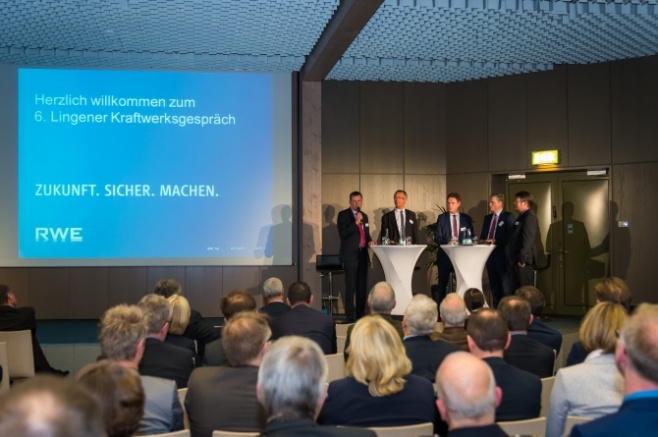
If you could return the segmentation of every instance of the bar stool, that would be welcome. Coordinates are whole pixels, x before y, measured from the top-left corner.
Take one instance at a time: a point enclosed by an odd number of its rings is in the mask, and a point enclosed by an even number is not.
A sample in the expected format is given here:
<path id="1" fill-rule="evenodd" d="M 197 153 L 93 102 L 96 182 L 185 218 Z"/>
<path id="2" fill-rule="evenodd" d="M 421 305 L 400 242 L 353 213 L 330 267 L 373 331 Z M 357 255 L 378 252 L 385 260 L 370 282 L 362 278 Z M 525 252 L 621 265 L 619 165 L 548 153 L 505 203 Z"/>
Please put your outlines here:
<path id="1" fill-rule="evenodd" d="M 323 304 L 323 308 L 327 308 L 330 315 L 334 315 L 334 302 L 339 300 L 339 296 L 334 295 L 333 288 L 333 275 L 337 273 L 344 273 L 344 269 L 339 255 L 316 255 L 316 271 L 320 272 L 320 277 L 322 278 L 328 275 L 329 283 L 329 289 L 328 293 L 323 293 L 322 298 Z"/>

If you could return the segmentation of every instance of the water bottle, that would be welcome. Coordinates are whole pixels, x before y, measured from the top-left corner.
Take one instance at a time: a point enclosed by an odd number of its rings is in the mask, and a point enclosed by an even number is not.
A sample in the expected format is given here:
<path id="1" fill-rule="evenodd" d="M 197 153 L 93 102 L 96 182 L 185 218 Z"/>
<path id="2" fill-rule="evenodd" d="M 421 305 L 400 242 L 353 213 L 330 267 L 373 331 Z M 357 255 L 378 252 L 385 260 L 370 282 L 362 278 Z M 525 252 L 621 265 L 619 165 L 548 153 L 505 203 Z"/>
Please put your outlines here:
<path id="1" fill-rule="evenodd" d="M 389 231 L 387 228 L 386 231 L 385 235 L 382 239 L 382 244 L 384 245 L 388 245 L 390 244 Z"/>
<path id="2" fill-rule="evenodd" d="M 472 245 L 472 234 L 470 229 L 466 229 L 465 231 L 465 235 L 463 239 L 463 244 L 466 245 Z"/>

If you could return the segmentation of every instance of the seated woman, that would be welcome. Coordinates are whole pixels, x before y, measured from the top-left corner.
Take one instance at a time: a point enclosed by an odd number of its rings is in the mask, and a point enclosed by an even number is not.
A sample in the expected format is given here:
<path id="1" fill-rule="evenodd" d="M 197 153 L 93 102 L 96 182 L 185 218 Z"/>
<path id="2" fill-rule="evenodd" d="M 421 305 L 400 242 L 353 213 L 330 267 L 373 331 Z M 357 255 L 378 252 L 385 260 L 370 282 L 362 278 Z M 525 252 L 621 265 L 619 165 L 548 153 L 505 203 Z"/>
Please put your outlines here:
<path id="1" fill-rule="evenodd" d="M 468 288 L 464 293 L 464 302 L 469 315 L 475 311 L 485 306 L 485 297 L 482 291 L 476 288 Z"/>
<path id="2" fill-rule="evenodd" d="M 580 327 L 579 336 L 587 355 L 583 363 L 563 368 L 558 371 L 551 394 L 546 433 L 547 437 L 562 437 L 567 415 L 587 417 L 594 419 L 617 411 L 624 395 L 624 381 L 616 367 L 614 354 L 617 340 L 617 334 L 627 320 L 627 313 L 621 305 L 609 302 L 600 302 L 588 311 Z"/>
<path id="3" fill-rule="evenodd" d="M 412 367 L 400 337 L 391 324 L 377 314 L 360 319 L 353 328 L 349 350 L 349 357 L 346 364 L 349 377 L 331 382 L 329 386 L 326 400 L 318 418 L 318 423 L 360 427 L 383 426 L 399 426 L 430 422 L 436 423 L 438 415 L 435 404 L 434 390 L 431 382 L 424 378 L 410 374 Z"/>
<path id="4" fill-rule="evenodd" d="M 196 365 L 200 364 L 196 350 L 195 341 L 183 335 L 189 325 L 191 310 L 187 300 L 183 295 L 175 294 L 167 298 L 171 311 L 171 315 L 168 332 L 165 342 L 191 350 L 195 360 Z"/>

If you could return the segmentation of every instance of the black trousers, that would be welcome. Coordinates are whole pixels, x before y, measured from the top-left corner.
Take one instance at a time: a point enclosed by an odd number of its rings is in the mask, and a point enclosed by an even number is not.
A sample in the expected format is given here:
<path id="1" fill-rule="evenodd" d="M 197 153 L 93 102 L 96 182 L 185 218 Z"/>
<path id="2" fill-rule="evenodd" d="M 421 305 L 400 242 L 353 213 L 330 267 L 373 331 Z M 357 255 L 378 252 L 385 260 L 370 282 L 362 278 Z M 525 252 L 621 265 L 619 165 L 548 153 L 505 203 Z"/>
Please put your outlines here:
<path id="1" fill-rule="evenodd" d="M 366 293 L 368 268 L 369 260 L 367 247 L 359 250 L 358 255 L 355 259 L 347 261 L 343 261 L 345 273 L 345 291 L 343 299 L 346 317 L 351 319 L 364 317 L 365 313 L 367 291 Z"/>

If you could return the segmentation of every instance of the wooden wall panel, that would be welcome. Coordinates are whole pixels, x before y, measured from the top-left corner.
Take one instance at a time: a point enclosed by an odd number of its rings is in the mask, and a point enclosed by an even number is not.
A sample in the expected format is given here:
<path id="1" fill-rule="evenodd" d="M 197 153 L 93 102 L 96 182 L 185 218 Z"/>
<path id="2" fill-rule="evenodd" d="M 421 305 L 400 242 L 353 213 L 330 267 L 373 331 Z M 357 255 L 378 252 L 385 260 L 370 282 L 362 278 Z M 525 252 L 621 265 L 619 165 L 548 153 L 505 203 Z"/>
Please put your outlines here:
<path id="1" fill-rule="evenodd" d="M 70 315 L 64 318 L 87 319 L 91 319 L 100 318 L 108 308 L 108 268 L 100 267 L 93 268 L 70 268 L 70 287 L 71 303 Z"/>
<path id="2" fill-rule="evenodd" d="M 359 173 L 359 166 L 358 151 L 360 146 L 359 119 L 359 82 L 327 81 L 322 83 L 322 171 L 328 173 Z"/>
<path id="3" fill-rule="evenodd" d="M 186 286 L 186 277 L 185 275 L 186 271 L 184 266 L 155 266 L 153 267 L 147 267 L 147 275 L 146 290 L 144 290 L 144 294 L 152 293 L 157 282 L 164 279 L 174 279 L 178 281 L 185 290 Z"/>
<path id="4" fill-rule="evenodd" d="M 146 294 L 147 286 L 147 267 L 110 267 L 108 270 L 108 307 L 123 303 L 135 304 Z"/>
<path id="5" fill-rule="evenodd" d="M 212 266 L 191 266 L 185 268 L 185 279 L 184 294 L 187 298 L 192 308 L 201 312 L 204 317 L 219 317 L 221 314 L 219 308 L 218 300 L 222 293 L 223 275 L 224 268 Z"/>
<path id="6" fill-rule="evenodd" d="M 658 57 L 651 57 L 611 63 L 612 141 L 612 152 L 613 162 L 617 164 L 658 160 L 658 93 Z"/>
<path id="7" fill-rule="evenodd" d="M 526 125 L 527 111 L 526 104 L 527 96 L 525 75 L 514 75 L 489 80 L 488 95 L 488 147 L 489 171 L 496 172 L 523 169 L 527 166 L 526 150 L 527 132 Z"/>
<path id="8" fill-rule="evenodd" d="M 229 266 L 223 268 L 224 272 L 223 276 L 222 291 L 222 296 L 227 294 L 231 291 L 237 289 L 247 289 L 257 300 L 260 293 L 260 268 L 255 266 L 243 267 L 227 267 Z"/>
<path id="9" fill-rule="evenodd" d="M 527 133 L 526 168 L 531 169 L 531 151 L 536 150 L 559 149 L 561 156 L 561 167 L 569 166 L 567 122 L 567 80 L 566 67 L 558 67 L 551 71 L 535 73 L 527 75 Z"/>
<path id="10" fill-rule="evenodd" d="M 405 84 L 404 91 L 405 96 L 404 109 L 404 174 L 417 174 L 422 175 L 445 174 L 446 170 L 446 150 L 445 129 L 446 123 L 445 114 L 446 84 Z"/>
<path id="11" fill-rule="evenodd" d="M 34 306 L 30 300 L 30 285 L 29 276 L 30 269 L 26 268 L 12 268 L 9 267 L 5 268 L 0 268 L 0 284 L 4 284 L 9 286 L 21 306 Z"/>
<path id="12" fill-rule="evenodd" d="M 71 299 L 71 295 L 69 277 L 69 268 L 30 268 L 30 305 L 38 309 L 38 317 L 41 319 L 64 319 L 70 317 Z"/>
<path id="13" fill-rule="evenodd" d="M 592 65 L 568 66 L 568 128 L 569 166 L 590 166 L 600 164 L 604 165 L 611 162 L 611 142 L 610 63 L 604 63 Z"/>
<path id="14" fill-rule="evenodd" d="M 423 217 L 419 217 L 420 222 L 419 226 L 422 227 L 430 223 L 434 223 L 438 215 L 437 205 L 444 205 L 446 193 L 446 175 L 428 175 L 424 176 L 414 175 L 407 175 L 405 178 L 405 187 L 408 194 L 408 198 L 407 207 Z"/>
<path id="15" fill-rule="evenodd" d="M 363 211 L 365 211 L 369 218 L 370 235 L 373 240 L 378 240 L 381 228 L 381 218 L 384 213 L 394 209 L 393 194 L 397 189 L 403 189 L 404 180 L 402 175 L 362 175 L 361 182 L 363 197 Z"/>
<path id="16" fill-rule="evenodd" d="M 375 174 L 402 174 L 404 167 L 404 85 L 399 83 L 386 83 L 366 82 L 361 84 L 360 103 L 360 172 Z M 353 150 L 350 154 L 355 155 Z"/>
<path id="17" fill-rule="evenodd" d="M 447 147 L 447 174 L 487 171 L 488 167 L 487 158 L 488 154 L 487 141 L 487 80 L 450 84 L 447 89 L 446 137 Z"/>
<path id="18" fill-rule="evenodd" d="M 328 254 L 335 254 L 339 253 L 340 240 L 337 229 L 337 216 L 340 211 L 349 207 L 349 193 L 355 190 L 360 190 L 360 176 L 357 174 L 347 175 L 323 174 L 322 187 L 322 208 L 323 216 L 322 239 L 323 253 Z"/>

